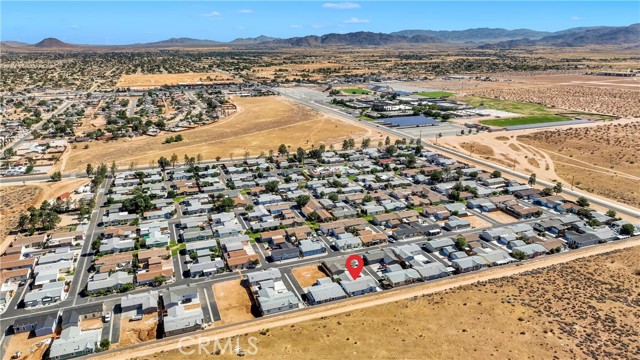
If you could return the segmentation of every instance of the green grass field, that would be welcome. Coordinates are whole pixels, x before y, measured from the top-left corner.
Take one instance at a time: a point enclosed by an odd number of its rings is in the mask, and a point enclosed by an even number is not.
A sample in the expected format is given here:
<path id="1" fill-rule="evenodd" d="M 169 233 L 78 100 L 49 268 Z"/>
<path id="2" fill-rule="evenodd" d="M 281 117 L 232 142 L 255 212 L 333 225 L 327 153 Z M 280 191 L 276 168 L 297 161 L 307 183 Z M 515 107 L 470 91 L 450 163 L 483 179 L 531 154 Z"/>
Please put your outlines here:
<path id="1" fill-rule="evenodd" d="M 346 89 L 341 89 L 342 92 L 348 94 L 352 94 L 363 95 L 370 94 L 370 91 L 368 90 L 357 88 L 344 88 Z"/>
<path id="2" fill-rule="evenodd" d="M 431 92 L 420 92 L 416 93 L 416 95 L 433 98 L 449 97 L 455 95 L 454 93 L 442 91 L 433 91 Z"/>
<path id="3" fill-rule="evenodd" d="M 524 103 L 520 102 L 499 100 L 490 98 L 474 97 L 464 97 L 457 100 L 467 103 L 472 106 L 480 106 L 485 108 L 505 111 L 525 115 L 548 115 L 555 113 L 542 105 L 530 103 Z"/>
<path id="4" fill-rule="evenodd" d="M 504 127 L 509 126 L 521 125 L 543 123 L 563 121 L 570 120 L 569 118 L 555 115 L 538 115 L 536 116 L 529 116 L 514 118 L 487 120 L 480 121 L 480 123 L 484 125 Z"/>

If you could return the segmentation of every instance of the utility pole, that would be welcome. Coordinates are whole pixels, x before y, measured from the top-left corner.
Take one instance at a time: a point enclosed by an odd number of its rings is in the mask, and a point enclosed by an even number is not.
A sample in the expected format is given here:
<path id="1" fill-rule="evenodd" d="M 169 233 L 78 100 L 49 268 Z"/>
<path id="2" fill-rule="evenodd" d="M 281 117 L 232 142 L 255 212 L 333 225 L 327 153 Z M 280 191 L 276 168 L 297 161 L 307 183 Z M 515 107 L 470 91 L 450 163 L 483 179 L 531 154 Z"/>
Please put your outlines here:
<path id="1" fill-rule="evenodd" d="M 572 190 L 573 190 L 574 184 L 575 176 L 576 175 L 572 176 L 571 189 Z"/>

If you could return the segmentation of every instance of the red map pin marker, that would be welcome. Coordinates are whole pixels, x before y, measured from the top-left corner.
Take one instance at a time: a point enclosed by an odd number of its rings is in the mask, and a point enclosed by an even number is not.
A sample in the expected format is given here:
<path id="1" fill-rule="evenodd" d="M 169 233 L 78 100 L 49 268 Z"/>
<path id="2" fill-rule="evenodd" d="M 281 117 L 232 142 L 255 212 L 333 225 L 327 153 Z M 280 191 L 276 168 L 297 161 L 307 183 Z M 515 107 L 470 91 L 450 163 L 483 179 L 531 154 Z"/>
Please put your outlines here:
<path id="1" fill-rule="evenodd" d="M 364 262 L 361 256 L 355 254 L 350 256 L 349 256 L 346 261 L 346 268 L 349 273 L 354 280 L 358 278 L 360 275 L 362 271 L 364 266 Z M 355 263 L 355 268 L 354 266 Z"/>

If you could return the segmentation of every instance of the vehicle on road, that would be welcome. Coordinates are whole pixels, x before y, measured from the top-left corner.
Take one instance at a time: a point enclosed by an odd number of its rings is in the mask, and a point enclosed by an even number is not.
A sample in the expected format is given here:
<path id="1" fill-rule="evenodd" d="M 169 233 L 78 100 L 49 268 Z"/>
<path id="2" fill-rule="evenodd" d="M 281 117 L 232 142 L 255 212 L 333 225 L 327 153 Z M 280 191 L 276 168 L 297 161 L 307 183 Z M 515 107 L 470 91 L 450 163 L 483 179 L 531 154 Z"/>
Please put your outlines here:
<path id="1" fill-rule="evenodd" d="M 111 320 L 111 312 L 106 312 L 104 315 L 104 321 L 105 323 L 109 323 Z"/>

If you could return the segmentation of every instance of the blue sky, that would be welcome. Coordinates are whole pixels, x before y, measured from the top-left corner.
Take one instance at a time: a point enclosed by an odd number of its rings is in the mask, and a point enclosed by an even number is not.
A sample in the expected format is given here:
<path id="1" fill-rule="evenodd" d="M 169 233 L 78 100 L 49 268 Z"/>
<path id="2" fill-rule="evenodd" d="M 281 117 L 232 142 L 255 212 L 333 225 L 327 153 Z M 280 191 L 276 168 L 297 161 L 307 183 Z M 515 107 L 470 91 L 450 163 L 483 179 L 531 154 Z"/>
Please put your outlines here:
<path id="1" fill-rule="evenodd" d="M 279 37 L 289 37 L 336 32 L 340 33 L 358 31 L 390 32 L 407 29 L 453 30 L 480 27 L 524 28 L 553 31 L 574 27 L 603 25 L 620 26 L 640 22 L 640 1 L 568 1 L 564 2 L 546 1 L 411 1 L 407 2 L 387 1 L 213 1 L 141 1 L 137 2 L 109 1 L 1 1 L 1 39 L 35 43 L 46 37 L 55 37 L 68 43 L 110 45 L 157 41 L 173 37 L 186 37 L 226 41 L 241 37 L 254 37 L 260 35 Z"/>

